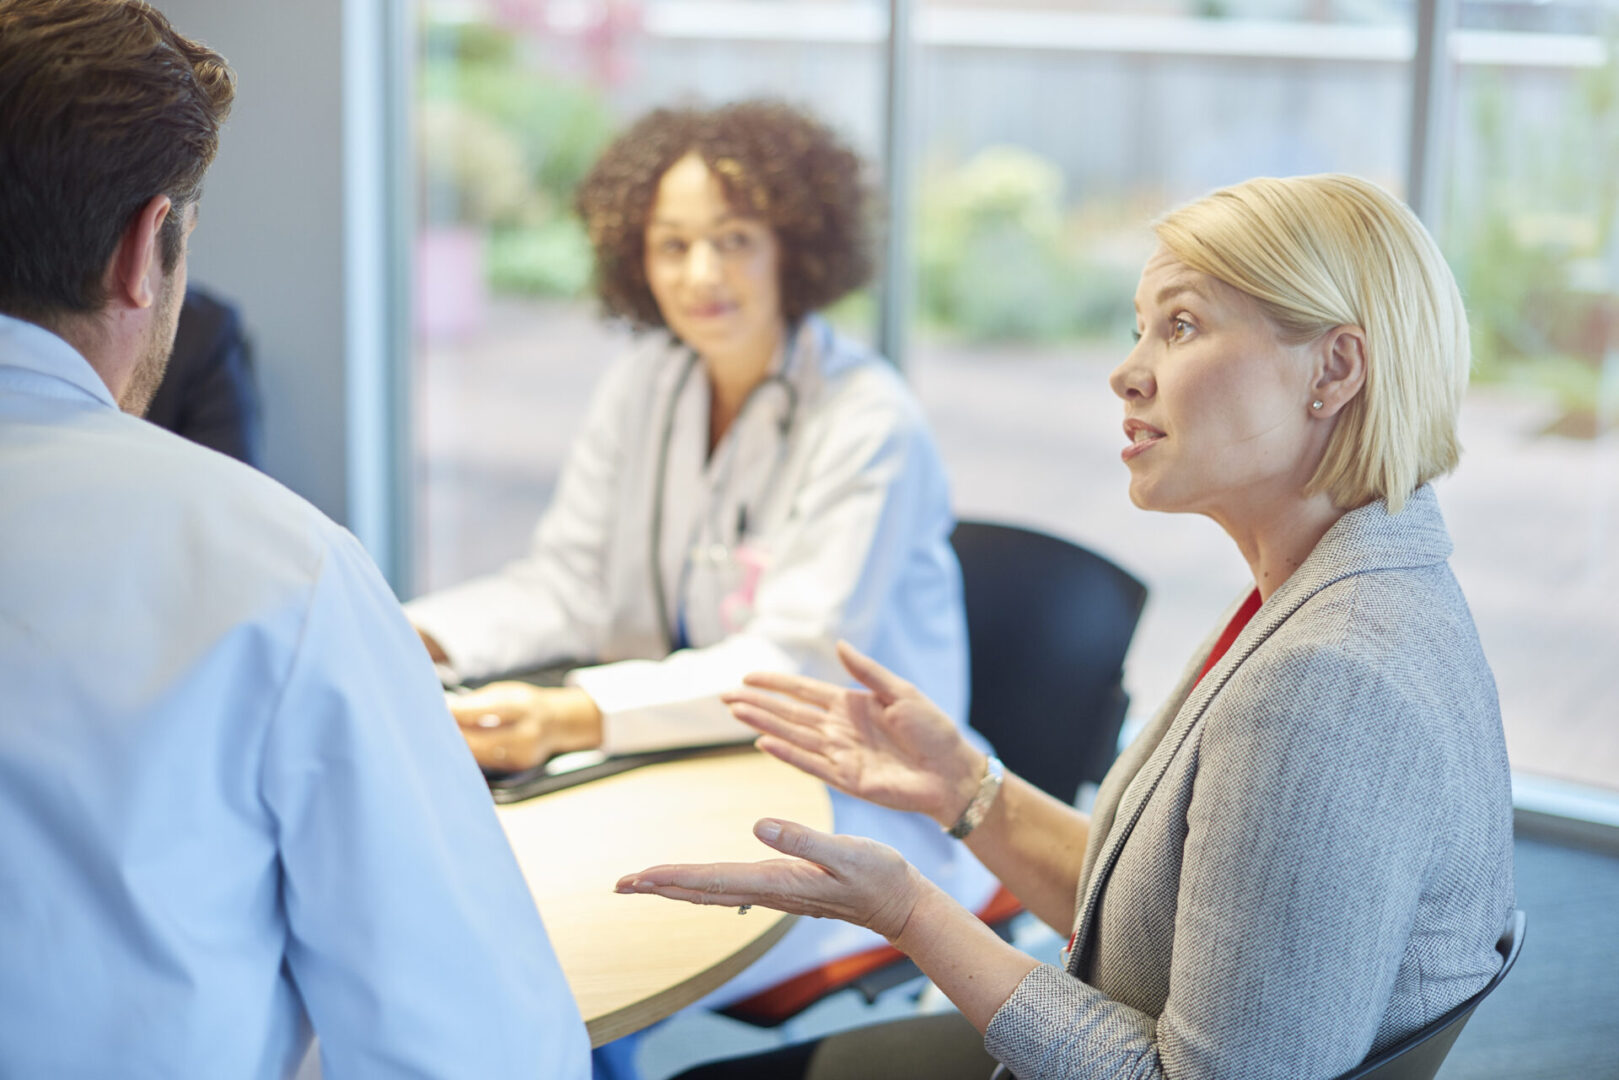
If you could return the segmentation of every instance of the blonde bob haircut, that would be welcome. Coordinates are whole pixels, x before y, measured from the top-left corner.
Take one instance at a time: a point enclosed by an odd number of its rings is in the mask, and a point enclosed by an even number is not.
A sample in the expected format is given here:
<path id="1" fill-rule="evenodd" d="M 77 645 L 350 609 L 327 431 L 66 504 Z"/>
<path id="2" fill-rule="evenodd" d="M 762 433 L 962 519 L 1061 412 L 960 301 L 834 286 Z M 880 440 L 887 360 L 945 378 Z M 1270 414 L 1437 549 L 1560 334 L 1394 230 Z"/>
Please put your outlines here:
<path id="1" fill-rule="evenodd" d="M 1454 278 L 1431 236 L 1411 210 L 1377 185 L 1346 174 L 1326 174 L 1279 179 L 1257 178 L 1215 192 L 1165 215 L 1152 226 L 1163 246 L 1181 262 L 1254 298 L 1287 342 L 1299 345 L 1344 325 L 1361 328 L 1367 341 L 1365 386 L 1342 410 L 1320 466 L 1306 488 L 1306 493 L 1326 492 L 1340 508 L 1354 508 L 1380 498 L 1396 513 L 1419 486 L 1454 469 L 1460 454 L 1456 420 L 1471 368 L 1466 314 Z"/>

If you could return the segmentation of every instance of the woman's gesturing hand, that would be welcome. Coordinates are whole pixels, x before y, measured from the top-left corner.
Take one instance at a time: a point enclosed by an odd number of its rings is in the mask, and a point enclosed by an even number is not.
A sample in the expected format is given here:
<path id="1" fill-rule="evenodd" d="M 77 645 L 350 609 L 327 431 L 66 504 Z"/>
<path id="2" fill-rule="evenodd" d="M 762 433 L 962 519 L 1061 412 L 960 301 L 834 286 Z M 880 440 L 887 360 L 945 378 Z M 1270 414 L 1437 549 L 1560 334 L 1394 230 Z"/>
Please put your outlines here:
<path id="1" fill-rule="evenodd" d="M 620 893 L 649 893 L 697 904 L 730 906 L 755 905 L 794 914 L 837 919 L 866 927 L 893 941 L 904 928 L 927 882 L 892 848 L 869 839 L 823 833 L 793 822 L 767 818 L 755 822 L 754 833 L 763 843 L 791 857 L 751 863 L 660 865 L 620 878 L 614 890 Z"/>
<path id="2" fill-rule="evenodd" d="M 914 687 L 844 642 L 837 647 L 843 666 L 869 690 L 847 689 L 803 676 L 760 672 L 746 676 L 744 688 L 721 695 L 735 717 L 761 732 L 758 748 L 848 793 L 890 808 L 925 813 L 947 828 L 955 822 L 972 797 L 985 770 L 985 756 L 966 742 L 953 722 Z"/>

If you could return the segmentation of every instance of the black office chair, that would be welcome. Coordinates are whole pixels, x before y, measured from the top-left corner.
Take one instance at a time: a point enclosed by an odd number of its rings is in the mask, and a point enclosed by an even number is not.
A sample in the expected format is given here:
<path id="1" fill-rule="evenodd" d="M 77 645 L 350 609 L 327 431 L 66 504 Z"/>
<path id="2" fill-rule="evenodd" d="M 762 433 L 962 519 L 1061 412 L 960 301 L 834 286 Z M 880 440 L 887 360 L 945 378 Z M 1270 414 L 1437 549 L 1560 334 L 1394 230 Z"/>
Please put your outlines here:
<path id="1" fill-rule="evenodd" d="M 1497 987 L 1514 965 L 1522 947 L 1526 924 L 1526 913 L 1520 909 L 1514 909 L 1496 947 L 1504 959 L 1501 967 L 1485 986 L 1471 998 L 1407 1038 L 1370 1058 L 1336 1080 L 1432 1080 L 1474 1010 Z"/>
<path id="2" fill-rule="evenodd" d="M 1522 946 L 1526 924 L 1526 913 L 1520 909 L 1514 909 L 1496 946 L 1503 957 L 1502 966 L 1477 994 L 1407 1038 L 1366 1060 L 1335 1080 L 1433 1080 L 1469 1017 L 1482 1001 L 1498 986 L 1515 964 Z M 1003 1065 L 995 1069 L 990 1080 L 1006 1080 L 1010 1075 Z"/>
<path id="3" fill-rule="evenodd" d="M 1145 602 L 1147 587 L 1110 561 L 1068 541 L 1022 528 L 982 522 L 961 522 L 951 537 L 963 572 L 965 607 L 971 654 L 972 703 L 968 721 L 989 739 L 1007 768 L 1061 800 L 1072 803 L 1082 781 L 1099 781 L 1113 760 L 1128 698 L 1122 687 L 1123 661 Z M 838 959 L 723 1009 L 721 1014 L 759 1026 L 775 1027 L 832 992 L 854 988 L 870 1003 L 886 990 L 917 977 L 921 972 L 901 952 L 885 946 Z M 1010 922 L 1023 908 L 1003 887 L 976 914 L 1010 941 Z"/>
<path id="4" fill-rule="evenodd" d="M 1147 597 L 1147 586 L 1109 560 L 1067 540 L 1023 528 L 986 522 L 962 521 L 951 538 L 962 567 L 971 656 L 972 703 L 968 722 L 991 742 L 1009 770 L 1062 801 L 1072 804 L 1082 781 L 1099 782 L 1114 759 L 1129 698 L 1122 686 L 1123 662 Z"/>

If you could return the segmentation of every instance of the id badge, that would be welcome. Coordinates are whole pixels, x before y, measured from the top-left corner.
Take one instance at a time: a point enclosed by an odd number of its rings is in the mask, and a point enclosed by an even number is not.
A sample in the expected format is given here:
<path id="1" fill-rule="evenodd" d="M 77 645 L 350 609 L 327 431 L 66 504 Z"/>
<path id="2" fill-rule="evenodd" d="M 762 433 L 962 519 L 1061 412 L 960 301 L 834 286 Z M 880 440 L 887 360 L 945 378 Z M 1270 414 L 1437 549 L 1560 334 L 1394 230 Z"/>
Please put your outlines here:
<path id="1" fill-rule="evenodd" d="M 721 624 L 727 634 L 738 632 L 752 619 L 759 580 L 771 562 L 767 551 L 758 545 L 744 541 L 730 551 L 730 590 L 721 598 L 719 611 Z"/>

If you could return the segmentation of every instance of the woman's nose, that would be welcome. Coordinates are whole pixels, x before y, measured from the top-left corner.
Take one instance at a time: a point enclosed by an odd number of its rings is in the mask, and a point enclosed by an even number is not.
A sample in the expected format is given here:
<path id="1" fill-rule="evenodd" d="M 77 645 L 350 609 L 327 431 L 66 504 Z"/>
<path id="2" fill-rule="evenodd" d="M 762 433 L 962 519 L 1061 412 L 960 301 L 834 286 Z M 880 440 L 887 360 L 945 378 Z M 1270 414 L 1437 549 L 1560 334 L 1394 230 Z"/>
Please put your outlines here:
<path id="1" fill-rule="evenodd" d="M 1124 359 L 1109 376 L 1109 384 L 1114 393 L 1123 400 L 1128 401 L 1135 399 L 1151 397 L 1155 390 L 1155 383 L 1149 366 L 1146 362 L 1145 352 L 1148 342 L 1144 338 L 1135 344 Z"/>
<path id="2" fill-rule="evenodd" d="M 700 240 L 692 244 L 688 252 L 686 271 L 689 282 L 696 284 L 708 284 L 718 279 L 718 257 L 713 245 L 705 240 Z"/>

